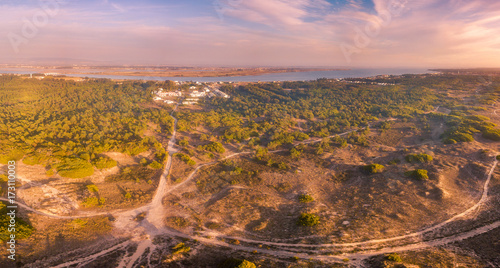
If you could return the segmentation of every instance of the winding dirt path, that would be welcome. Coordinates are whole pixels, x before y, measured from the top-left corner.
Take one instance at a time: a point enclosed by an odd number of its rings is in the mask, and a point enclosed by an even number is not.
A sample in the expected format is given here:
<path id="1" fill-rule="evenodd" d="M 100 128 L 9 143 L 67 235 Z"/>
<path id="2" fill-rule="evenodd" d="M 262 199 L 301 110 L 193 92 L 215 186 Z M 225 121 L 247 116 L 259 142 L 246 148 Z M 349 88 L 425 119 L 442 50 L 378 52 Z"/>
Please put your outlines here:
<path id="1" fill-rule="evenodd" d="M 467 215 L 477 209 L 480 205 L 486 201 L 488 194 L 489 184 L 494 171 L 498 164 L 498 160 L 495 159 L 494 163 L 487 174 L 486 173 L 487 178 L 483 187 L 483 190 L 481 198 L 477 203 L 465 211 L 445 221 L 433 226 L 420 231 L 400 236 L 381 239 L 367 240 L 368 241 L 349 243 L 340 243 L 318 244 L 303 244 L 299 243 L 295 244 L 277 242 L 273 242 L 262 240 L 255 240 L 224 235 L 215 231 L 210 231 L 209 235 L 229 239 L 236 239 L 244 242 L 274 246 L 297 247 L 309 248 L 326 247 L 352 247 L 383 243 L 415 237 L 418 237 L 436 230 Z"/>
<path id="2" fill-rule="evenodd" d="M 293 250 L 277 249 L 270 250 L 249 246 L 232 245 L 216 239 L 208 239 L 204 237 L 185 234 L 165 227 L 163 221 L 166 209 L 162 204 L 163 198 L 169 193 L 183 186 L 194 178 L 197 172 L 203 167 L 215 164 L 219 161 L 245 154 L 249 154 L 253 152 L 242 152 L 229 155 L 217 161 L 198 165 L 183 182 L 170 187 L 167 177 L 172 167 L 172 156 L 178 149 L 174 146 L 178 120 L 173 115 L 179 104 L 177 105 L 171 114 L 175 121 L 172 136 L 168 143 L 169 156 L 156 191 L 151 203 L 138 208 L 126 211 L 112 212 L 117 215 L 115 223 L 116 228 L 136 239 L 138 246 L 135 252 L 130 256 L 124 256 L 120 261 L 119 267 L 133 268 L 149 248 L 148 260 L 156 247 L 152 242 L 152 238 L 157 235 L 164 234 L 197 240 L 203 243 L 213 245 L 222 245 L 236 250 L 255 251 L 281 257 L 290 257 L 294 256 L 337 262 L 341 262 L 345 258 L 356 259 L 351 263 L 359 267 L 362 260 L 374 255 L 393 252 L 412 250 L 442 245 L 472 237 L 500 227 L 500 221 L 465 232 L 442 238 L 434 239 L 424 242 L 414 242 L 410 244 L 373 250 L 368 249 L 360 252 L 350 254 L 348 253 L 337 256 L 320 255 L 325 252 L 315 248 L 327 248 L 332 247 L 345 248 L 380 244 L 409 238 L 418 237 L 436 230 L 467 215 L 478 208 L 487 199 L 490 180 L 498 163 L 496 159 L 487 174 L 487 178 L 483 188 L 481 199 L 474 205 L 465 211 L 443 222 L 418 232 L 395 237 L 351 243 L 311 244 L 295 244 L 255 240 L 238 237 L 234 237 L 211 231 L 211 235 L 216 237 L 241 240 L 248 243 L 289 248 L 302 248 L 309 253 L 301 253 Z M 66 267 L 77 264 L 87 264 L 104 255 L 127 246 L 133 241 L 129 241 L 116 245 L 101 252 L 90 256 L 54 266 L 58 268 Z M 62 219 L 71 219 L 110 214 L 109 212 L 103 213 L 90 213 L 86 215 L 62 216 L 41 212 L 19 203 L 20 207 L 41 215 Z M 134 220 L 141 212 L 146 214 L 145 219 L 138 223 Z M 321 141 L 321 140 L 316 139 L 300 142 L 304 145 Z M 353 130 L 330 137 L 346 135 L 357 130 Z M 310 255 L 311 252 L 318 255 Z M 6 201 L 5 197 L 0 199 Z M 275 150 L 279 152 L 285 150 Z"/>

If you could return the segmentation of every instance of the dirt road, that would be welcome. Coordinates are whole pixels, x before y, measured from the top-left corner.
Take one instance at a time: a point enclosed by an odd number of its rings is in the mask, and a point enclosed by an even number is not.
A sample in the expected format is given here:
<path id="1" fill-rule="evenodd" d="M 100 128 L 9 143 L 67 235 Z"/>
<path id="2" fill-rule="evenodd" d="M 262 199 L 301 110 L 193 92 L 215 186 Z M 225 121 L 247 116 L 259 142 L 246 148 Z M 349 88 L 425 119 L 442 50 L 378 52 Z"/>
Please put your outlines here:
<path id="1" fill-rule="evenodd" d="M 419 237 L 437 230 L 467 215 L 478 208 L 488 197 L 489 184 L 493 173 L 498 164 L 496 158 L 488 173 L 481 198 L 477 203 L 465 211 L 443 222 L 418 232 L 395 237 L 353 243 L 309 244 L 296 244 L 273 242 L 262 240 L 255 240 L 238 237 L 227 236 L 221 233 L 210 231 L 211 239 L 201 236 L 195 236 L 168 229 L 164 225 L 163 221 L 166 209 L 162 203 L 163 198 L 169 193 L 185 185 L 193 179 L 200 168 L 218 163 L 212 162 L 199 165 L 182 183 L 172 186 L 166 181 L 172 167 L 172 156 L 177 150 L 175 143 L 177 120 L 174 116 L 174 130 L 168 144 L 169 158 L 162 173 L 159 184 L 151 203 L 133 210 L 115 212 L 112 216 L 116 216 L 115 227 L 125 235 L 132 237 L 139 244 L 136 250 L 132 255 L 121 258 L 119 267 L 131 267 L 145 256 L 145 252 L 149 249 L 148 259 L 156 247 L 152 242 L 152 238 L 157 235 L 164 234 L 192 239 L 196 239 L 204 244 L 229 247 L 236 250 L 255 251 L 279 257 L 289 257 L 296 256 L 308 259 L 315 259 L 333 262 L 343 262 L 342 259 L 347 258 L 354 260 L 352 264 L 357 266 L 361 265 L 361 261 L 371 256 L 385 253 L 418 249 L 442 245 L 472 237 L 500 227 L 500 221 L 472 230 L 443 238 L 432 239 L 425 242 L 412 242 L 406 245 L 390 247 L 374 250 L 370 249 L 375 245 L 404 240 L 410 238 Z M 104 250 L 100 253 L 55 266 L 59 268 L 71 266 L 77 264 L 87 264 L 108 253 L 119 250 L 128 245 L 132 241 L 128 241 Z M 35 210 L 23 204 L 18 205 L 30 211 L 41 215 L 63 219 L 70 219 L 109 214 L 107 213 L 94 213 L 86 215 L 66 216 L 53 215 Z M 251 244 L 256 244 L 279 247 L 279 249 L 268 250 L 252 246 L 231 245 L 215 238 L 223 238 L 236 239 Z M 347 253 L 337 256 L 326 256 L 323 248 L 330 248 L 334 247 L 338 250 L 361 246 L 361 251 L 351 254 Z M 222 160 L 245 154 L 251 154 L 251 152 L 241 152 L 226 156 Z M 145 219 L 139 222 L 133 220 L 141 213 L 146 214 Z M 321 141 L 316 139 L 301 142 L 305 144 Z M 354 130 L 339 134 L 339 136 L 346 135 L 354 131 Z M 303 249 L 305 253 L 300 253 L 300 249 Z M 363 251 L 362 247 L 367 247 Z"/>

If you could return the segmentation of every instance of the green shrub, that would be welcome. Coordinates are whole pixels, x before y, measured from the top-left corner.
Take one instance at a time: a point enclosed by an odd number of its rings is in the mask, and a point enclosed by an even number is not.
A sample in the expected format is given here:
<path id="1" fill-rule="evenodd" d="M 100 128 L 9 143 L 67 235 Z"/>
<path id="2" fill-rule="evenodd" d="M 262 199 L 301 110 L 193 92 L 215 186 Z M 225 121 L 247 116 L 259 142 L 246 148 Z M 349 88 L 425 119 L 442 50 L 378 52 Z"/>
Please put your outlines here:
<path id="1" fill-rule="evenodd" d="M 99 157 L 93 160 L 92 163 L 96 168 L 101 169 L 105 169 L 112 168 L 116 166 L 117 166 L 117 162 L 114 160 L 110 158 L 105 156 L 106 157 Z"/>
<path id="2" fill-rule="evenodd" d="M 58 172 L 62 177 L 73 178 L 82 178 L 87 177 L 93 175 L 94 171 L 92 164 L 80 158 L 66 158 L 60 163 L 58 163 L 56 168 Z"/>
<path id="3" fill-rule="evenodd" d="M 213 142 L 204 146 L 202 146 L 203 149 L 210 152 L 224 153 L 225 151 L 225 149 L 221 143 L 217 142 Z"/>
<path id="4" fill-rule="evenodd" d="M 172 248 L 173 252 L 172 253 L 173 255 L 180 254 L 188 253 L 190 250 L 191 252 L 191 248 L 187 246 L 183 243 L 181 242 Z"/>
<path id="5" fill-rule="evenodd" d="M 149 168 L 150 167 L 154 169 L 160 169 L 164 166 L 156 161 L 153 161 L 153 162 L 149 164 Z"/>
<path id="6" fill-rule="evenodd" d="M 10 217 L 11 216 L 7 215 L 8 211 L 4 203 L 0 201 L 0 241 L 8 241 L 10 238 L 11 232 L 8 231 L 9 227 Z M 34 229 L 30 224 L 22 219 L 23 218 L 16 217 L 16 232 L 15 230 L 16 239 L 24 239 L 29 237 L 33 233 Z"/>
<path id="7" fill-rule="evenodd" d="M 363 170 L 369 173 L 369 174 L 373 174 L 382 172 L 385 168 L 383 165 L 377 164 L 371 164 L 363 167 Z"/>
<path id="8" fill-rule="evenodd" d="M 319 216 L 316 215 L 311 213 L 302 213 L 298 221 L 298 225 L 305 226 L 314 226 L 318 224 L 319 224 L 320 221 Z"/>
<path id="9" fill-rule="evenodd" d="M 294 149 L 293 147 L 290 151 L 290 154 L 292 158 L 298 159 L 302 153 L 302 150 L 299 150 L 294 147 Z"/>
<path id="10" fill-rule="evenodd" d="M 236 268 L 256 268 L 256 265 L 253 263 L 246 260 L 243 260 L 240 265 L 236 266 Z"/>
<path id="11" fill-rule="evenodd" d="M 53 176 L 55 173 L 53 169 L 50 169 L 46 171 L 46 175 L 49 176 Z"/>
<path id="12" fill-rule="evenodd" d="M 95 184 L 91 184 L 86 186 L 89 192 L 94 193 L 99 191 L 97 186 Z"/>
<path id="13" fill-rule="evenodd" d="M 494 141 L 500 141 L 500 129 L 487 129 L 482 132 L 483 137 Z"/>
<path id="14" fill-rule="evenodd" d="M 96 197 L 87 197 L 82 203 L 83 206 L 87 208 L 90 208 L 98 206 L 103 206 L 105 202 L 105 198 L 101 198 L 99 199 Z"/>
<path id="15" fill-rule="evenodd" d="M 402 262 L 402 260 L 400 256 L 396 253 L 392 253 L 387 255 L 386 254 L 386 259 L 390 261 L 398 262 Z"/>
<path id="16" fill-rule="evenodd" d="M 314 198 L 310 195 L 307 194 L 303 194 L 299 196 L 299 201 L 303 203 L 307 203 L 315 201 L 314 200 Z"/>
<path id="17" fill-rule="evenodd" d="M 178 145 L 182 147 L 186 147 L 189 146 L 189 141 L 185 139 L 181 140 L 178 142 Z"/>
<path id="18" fill-rule="evenodd" d="M 410 154 L 405 157 L 406 161 L 410 163 L 418 162 L 419 163 L 425 163 L 433 161 L 433 157 L 430 155 L 423 153 L 419 154 Z"/>
<path id="19" fill-rule="evenodd" d="M 21 161 L 24 163 L 24 164 L 33 166 L 34 165 L 39 165 L 44 163 L 45 160 L 46 162 L 46 157 L 45 157 L 38 155 L 31 155 L 26 157 Z"/>
<path id="20" fill-rule="evenodd" d="M 255 264 L 251 262 L 246 260 L 236 259 L 231 258 L 226 260 L 221 264 L 220 263 L 219 268 L 256 268 L 256 266 Z"/>
<path id="21" fill-rule="evenodd" d="M 4 153 L 6 152 L 2 152 L 0 155 L 0 163 L 3 164 L 7 164 L 9 160 L 10 161 L 18 161 L 24 157 L 25 152 L 21 150 L 11 150 L 11 151 Z"/>
<path id="22" fill-rule="evenodd" d="M 190 158 L 190 156 L 182 153 L 176 153 L 172 156 L 180 158 L 182 161 L 189 165 L 193 166 L 197 163 L 195 161 Z"/>
<path id="23" fill-rule="evenodd" d="M 408 176 L 409 176 L 415 179 L 421 180 L 425 180 L 429 179 L 428 175 L 428 171 L 423 169 L 418 169 L 414 170 L 405 172 L 405 175 Z"/>
<path id="24" fill-rule="evenodd" d="M 290 166 L 285 162 L 281 162 L 278 164 L 278 168 L 281 170 L 289 170 L 290 168 Z"/>
<path id="25" fill-rule="evenodd" d="M 81 153 L 80 155 L 79 153 L 79 157 L 84 160 L 86 161 L 90 161 L 90 159 L 91 157 L 89 153 Z"/>

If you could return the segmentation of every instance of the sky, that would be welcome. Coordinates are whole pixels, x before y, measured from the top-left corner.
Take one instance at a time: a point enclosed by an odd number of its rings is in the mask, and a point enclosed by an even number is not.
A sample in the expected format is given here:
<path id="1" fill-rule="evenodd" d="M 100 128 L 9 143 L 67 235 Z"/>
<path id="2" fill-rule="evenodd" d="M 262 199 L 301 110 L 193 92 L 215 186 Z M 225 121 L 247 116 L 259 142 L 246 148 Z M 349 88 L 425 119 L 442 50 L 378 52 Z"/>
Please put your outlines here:
<path id="1" fill-rule="evenodd" d="M 302 66 L 389 68 L 409 67 L 422 68 L 455 68 L 500 67 L 500 1 L 496 0 L 145 0 L 138 1 L 124 0 L 5 0 L 0 2 L 0 63 L 48 63 L 57 61 L 68 64 L 87 63 L 97 65 L 119 64 L 140 65 L 213 66 Z"/>

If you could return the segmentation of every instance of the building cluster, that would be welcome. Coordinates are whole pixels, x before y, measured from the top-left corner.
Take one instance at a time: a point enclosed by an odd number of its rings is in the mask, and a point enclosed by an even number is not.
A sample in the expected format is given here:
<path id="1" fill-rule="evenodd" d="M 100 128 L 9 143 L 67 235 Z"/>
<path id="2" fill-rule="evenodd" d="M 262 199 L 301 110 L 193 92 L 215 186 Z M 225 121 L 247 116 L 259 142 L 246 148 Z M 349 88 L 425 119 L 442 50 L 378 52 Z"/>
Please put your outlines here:
<path id="1" fill-rule="evenodd" d="M 155 93 L 154 101 L 162 101 L 168 104 L 172 104 L 177 103 L 174 101 L 167 98 L 169 98 L 186 96 L 186 98 L 182 100 L 182 105 L 190 105 L 197 104 L 201 98 L 210 98 L 218 96 L 225 98 L 230 98 L 229 95 L 219 90 L 217 85 L 210 85 L 206 86 L 201 90 L 199 89 L 202 84 L 196 81 L 196 86 L 190 86 L 187 92 L 183 92 L 179 90 L 175 91 L 166 91 L 162 88 L 159 88 Z M 173 81 L 177 85 L 181 85 L 182 82 Z"/>
<path id="2" fill-rule="evenodd" d="M 376 82 L 370 81 L 366 81 L 366 80 L 371 78 L 366 78 L 362 80 L 352 80 L 340 79 L 336 79 L 336 81 L 341 82 L 351 83 L 358 84 L 366 84 L 377 85 L 384 86 L 393 85 L 397 85 L 394 83 Z"/>
<path id="3" fill-rule="evenodd" d="M 231 97 L 227 94 L 219 90 L 219 89 L 215 87 L 212 87 L 208 88 L 209 90 L 210 91 L 215 95 L 211 95 L 213 96 L 217 96 L 225 98 L 229 98 Z"/>

